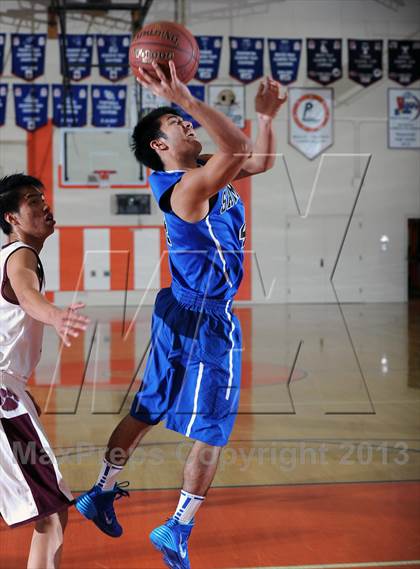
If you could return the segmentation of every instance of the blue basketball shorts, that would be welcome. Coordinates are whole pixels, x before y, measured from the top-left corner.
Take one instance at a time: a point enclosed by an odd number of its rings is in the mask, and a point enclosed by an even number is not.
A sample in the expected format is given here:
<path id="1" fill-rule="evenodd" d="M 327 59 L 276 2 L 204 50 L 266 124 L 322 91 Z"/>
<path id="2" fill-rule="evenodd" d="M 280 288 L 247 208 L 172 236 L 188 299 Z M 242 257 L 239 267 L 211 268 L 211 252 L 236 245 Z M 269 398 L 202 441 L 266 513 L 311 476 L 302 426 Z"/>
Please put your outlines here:
<path id="1" fill-rule="evenodd" d="M 241 332 L 239 320 L 230 308 L 231 301 L 206 301 L 200 304 L 186 292 L 176 287 L 163 289 L 157 294 L 152 321 L 151 346 L 141 387 L 134 400 L 130 412 L 131 416 L 143 422 L 154 425 L 166 418 L 166 427 L 193 439 L 215 446 L 223 446 L 227 443 L 235 421 L 239 401 L 241 366 Z"/>

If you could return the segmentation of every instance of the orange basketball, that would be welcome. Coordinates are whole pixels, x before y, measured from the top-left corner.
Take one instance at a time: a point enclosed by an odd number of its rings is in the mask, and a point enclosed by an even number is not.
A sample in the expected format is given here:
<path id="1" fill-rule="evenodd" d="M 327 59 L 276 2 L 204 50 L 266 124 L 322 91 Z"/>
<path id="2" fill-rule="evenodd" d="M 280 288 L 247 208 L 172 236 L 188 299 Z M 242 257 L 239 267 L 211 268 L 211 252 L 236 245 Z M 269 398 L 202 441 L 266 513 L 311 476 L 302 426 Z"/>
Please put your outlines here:
<path id="1" fill-rule="evenodd" d="M 138 31 L 133 39 L 129 51 L 129 62 L 134 75 L 138 76 L 138 68 L 143 69 L 155 76 L 152 64 L 153 60 L 161 65 L 165 74 L 169 77 L 169 61 L 174 61 L 178 77 L 183 83 L 187 83 L 195 76 L 199 62 L 199 47 L 193 35 L 183 25 L 168 21 L 161 21 L 148 24 Z"/>

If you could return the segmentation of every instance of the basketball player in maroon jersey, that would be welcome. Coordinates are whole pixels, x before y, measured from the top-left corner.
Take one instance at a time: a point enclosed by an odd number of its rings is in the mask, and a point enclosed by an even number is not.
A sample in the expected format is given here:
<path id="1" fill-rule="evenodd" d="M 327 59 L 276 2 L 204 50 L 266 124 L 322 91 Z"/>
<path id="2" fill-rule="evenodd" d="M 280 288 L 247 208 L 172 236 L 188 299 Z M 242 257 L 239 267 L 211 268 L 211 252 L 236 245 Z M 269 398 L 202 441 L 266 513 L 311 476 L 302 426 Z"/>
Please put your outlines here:
<path id="1" fill-rule="evenodd" d="M 76 304 L 66 309 L 60 309 L 47 301 L 43 294 L 44 274 L 39 255 L 45 241 L 54 231 L 55 220 L 44 196 L 42 183 L 37 179 L 20 173 L 0 178 L 0 226 L 9 240 L 0 252 L 0 337 L 1 341 L 0 358 L 0 513 L 6 523 L 14 527 L 31 522 L 35 524 L 27 565 L 28 569 L 50 569 L 59 567 L 68 507 L 72 502 L 72 495 L 63 480 L 56 461 L 39 419 L 39 408 L 26 389 L 26 384 L 40 358 L 44 323 L 52 326 L 66 346 L 70 346 L 70 337 L 76 337 L 87 327 L 88 319 L 78 313 L 83 304 Z"/>

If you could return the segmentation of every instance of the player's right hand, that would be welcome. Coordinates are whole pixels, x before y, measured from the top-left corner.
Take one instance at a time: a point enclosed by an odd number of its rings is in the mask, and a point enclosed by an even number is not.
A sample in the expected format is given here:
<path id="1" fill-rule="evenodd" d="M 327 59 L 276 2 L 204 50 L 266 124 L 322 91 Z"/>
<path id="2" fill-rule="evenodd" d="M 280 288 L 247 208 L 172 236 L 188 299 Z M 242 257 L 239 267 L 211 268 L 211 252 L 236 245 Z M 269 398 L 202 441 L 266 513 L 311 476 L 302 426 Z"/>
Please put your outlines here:
<path id="1" fill-rule="evenodd" d="M 275 81 L 269 77 L 265 77 L 260 83 L 255 99 L 255 109 L 258 115 L 271 119 L 275 118 L 280 109 L 287 100 L 287 92 L 282 93 L 281 85 L 279 82 Z"/>
<path id="2" fill-rule="evenodd" d="M 91 319 L 77 312 L 81 309 L 85 307 L 85 304 L 80 302 L 71 305 L 67 308 L 62 310 L 58 308 L 52 324 L 53 325 L 58 335 L 62 340 L 64 345 L 67 347 L 71 346 L 71 342 L 69 337 L 78 337 L 81 331 L 85 331 Z"/>
<path id="3" fill-rule="evenodd" d="M 170 78 L 165 75 L 161 67 L 155 62 L 151 63 L 157 76 L 157 78 L 153 76 L 143 69 L 139 68 L 138 72 L 139 76 L 137 79 L 139 83 L 151 91 L 156 95 L 184 107 L 194 99 L 191 93 L 185 84 L 180 81 L 177 75 L 175 65 L 172 60 L 169 62 Z"/>

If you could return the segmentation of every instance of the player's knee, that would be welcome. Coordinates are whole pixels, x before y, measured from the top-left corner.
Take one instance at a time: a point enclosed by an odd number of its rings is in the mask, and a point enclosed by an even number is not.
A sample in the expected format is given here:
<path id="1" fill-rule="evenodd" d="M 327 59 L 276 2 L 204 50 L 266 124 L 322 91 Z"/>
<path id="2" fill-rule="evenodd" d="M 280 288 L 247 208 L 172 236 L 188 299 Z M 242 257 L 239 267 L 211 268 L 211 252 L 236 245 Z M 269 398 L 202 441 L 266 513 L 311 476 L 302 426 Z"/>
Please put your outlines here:
<path id="1" fill-rule="evenodd" d="M 201 463 L 205 466 L 212 466 L 217 464 L 219 458 L 220 452 L 220 447 L 207 446 L 200 449 L 200 459 Z"/>
<path id="2" fill-rule="evenodd" d="M 68 521 L 68 510 L 66 509 L 58 513 L 59 522 L 63 531 L 67 525 Z"/>
<path id="3" fill-rule="evenodd" d="M 64 511 L 57 513 L 52 514 L 35 522 L 35 528 L 38 533 L 42 533 L 57 532 L 60 530 L 64 530 L 67 524 L 68 518 L 68 511 L 64 509 Z"/>
<path id="4" fill-rule="evenodd" d="M 190 454 L 187 460 L 187 465 L 199 463 L 201 467 L 210 467 L 216 465 L 219 459 L 221 447 L 217 447 L 200 441 L 196 441 L 193 450 Z"/>

